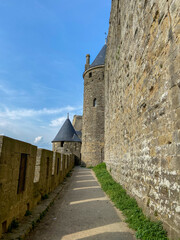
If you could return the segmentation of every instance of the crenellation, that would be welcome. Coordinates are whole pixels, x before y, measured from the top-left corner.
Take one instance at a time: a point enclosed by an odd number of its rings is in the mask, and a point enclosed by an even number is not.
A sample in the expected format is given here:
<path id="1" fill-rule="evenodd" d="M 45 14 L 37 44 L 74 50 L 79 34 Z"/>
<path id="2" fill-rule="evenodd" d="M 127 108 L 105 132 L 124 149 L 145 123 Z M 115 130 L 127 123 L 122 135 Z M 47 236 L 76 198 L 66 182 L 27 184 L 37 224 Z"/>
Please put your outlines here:
<path id="1" fill-rule="evenodd" d="M 0 141 L 2 144 L 1 151 L 0 174 L 0 237 L 3 232 L 1 231 L 7 231 L 7 229 L 13 219 L 21 220 L 24 216 L 26 212 L 26 210 L 30 210 L 36 206 L 41 200 L 44 195 L 49 193 L 53 191 L 63 180 L 68 172 L 71 170 L 74 165 L 74 155 L 70 154 L 66 155 L 58 153 L 54 153 L 51 151 L 43 149 L 37 149 L 37 147 L 25 142 L 15 140 L 4 136 L 0 137 Z M 58 168 L 57 161 L 58 157 L 62 161 L 61 168 L 57 169 Z M 64 159 L 68 157 L 68 165 L 65 170 Z M 22 161 L 26 161 L 25 168 L 20 167 Z M 21 180 L 20 171 L 23 171 L 25 178 Z M 6 220 L 6 230 L 2 229 L 2 225 Z M 54 155 L 54 174 L 52 174 L 53 164 L 53 153 Z"/>

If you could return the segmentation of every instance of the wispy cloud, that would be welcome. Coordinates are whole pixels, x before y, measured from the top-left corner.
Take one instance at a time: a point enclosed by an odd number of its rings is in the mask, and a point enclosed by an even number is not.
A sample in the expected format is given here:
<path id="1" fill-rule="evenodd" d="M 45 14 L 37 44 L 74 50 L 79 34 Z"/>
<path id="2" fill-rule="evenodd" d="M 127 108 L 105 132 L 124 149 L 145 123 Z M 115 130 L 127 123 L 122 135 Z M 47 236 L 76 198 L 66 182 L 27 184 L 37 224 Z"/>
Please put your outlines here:
<path id="1" fill-rule="evenodd" d="M 32 144 L 36 144 L 38 147 L 51 149 L 51 142 L 66 119 L 66 113 L 69 112 L 70 114 L 70 119 L 72 119 L 74 114 L 81 114 L 82 107 L 78 107 L 68 106 L 61 108 L 43 108 L 38 110 L 34 109 L 10 109 L 4 105 L 2 108 L 0 106 L 0 133 L 4 133 L 7 136 L 31 143 Z"/>
<path id="2" fill-rule="evenodd" d="M 51 121 L 50 126 L 53 127 L 59 127 L 63 124 L 66 119 L 66 117 L 61 117 L 57 119 Z"/>
<path id="3" fill-rule="evenodd" d="M 14 94 L 15 91 L 5 87 L 6 86 L 4 86 L 0 84 L 0 91 L 8 95 Z"/>
<path id="4" fill-rule="evenodd" d="M 8 96 L 6 97 L 15 97 L 13 98 L 17 97 L 26 95 L 26 94 L 25 90 L 19 89 L 21 88 L 16 89 L 13 87 L 11 85 L 8 81 L 4 80 L 1 77 L 0 82 L 0 94 L 2 93 L 6 95 Z M 1 71 L 0 69 L 0 73 L 1 75 Z"/>
<path id="5" fill-rule="evenodd" d="M 48 115 L 59 114 L 63 112 L 71 112 L 76 110 L 79 109 L 71 106 L 66 106 L 68 107 L 52 109 L 44 108 L 39 110 L 33 109 L 22 109 L 10 110 L 10 109 L 6 107 L 4 110 L 0 110 L 0 117 L 4 118 L 13 119 L 19 119 L 23 118 L 32 117 L 43 115 Z"/>
<path id="6" fill-rule="evenodd" d="M 43 137 L 41 136 L 39 136 L 35 138 L 34 143 L 38 143 L 43 140 Z"/>

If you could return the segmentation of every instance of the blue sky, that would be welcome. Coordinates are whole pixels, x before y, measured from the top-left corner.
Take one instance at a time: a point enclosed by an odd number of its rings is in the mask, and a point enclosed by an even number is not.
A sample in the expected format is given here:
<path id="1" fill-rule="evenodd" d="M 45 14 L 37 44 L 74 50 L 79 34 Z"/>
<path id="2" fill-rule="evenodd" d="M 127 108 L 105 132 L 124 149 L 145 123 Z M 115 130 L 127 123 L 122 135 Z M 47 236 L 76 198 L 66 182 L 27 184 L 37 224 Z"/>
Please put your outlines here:
<path id="1" fill-rule="evenodd" d="M 59 130 L 66 117 L 68 111 L 70 114 L 70 119 L 75 114 L 82 114 L 83 102 L 83 81 L 82 74 L 84 70 L 85 58 L 86 53 L 90 53 L 92 62 L 104 44 L 105 37 L 104 33 L 108 31 L 111 1 L 97 0 L 85 1 L 87 0 L 34 0 L 0 0 L 0 134 L 4 135 L 31 143 L 41 147 L 51 149 L 51 142 Z"/>

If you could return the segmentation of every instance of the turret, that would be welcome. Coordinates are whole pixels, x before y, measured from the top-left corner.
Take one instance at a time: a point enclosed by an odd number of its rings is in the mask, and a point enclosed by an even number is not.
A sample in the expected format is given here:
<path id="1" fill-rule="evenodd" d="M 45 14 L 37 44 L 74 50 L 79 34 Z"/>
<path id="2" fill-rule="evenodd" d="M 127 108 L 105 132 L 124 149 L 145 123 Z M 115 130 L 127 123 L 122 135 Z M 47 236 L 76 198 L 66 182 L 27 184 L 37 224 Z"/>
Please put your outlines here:
<path id="1" fill-rule="evenodd" d="M 94 166 L 103 161 L 104 157 L 104 84 L 105 86 L 104 79 L 104 74 L 105 58 L 107 45 L 105 44 L 91 65 L 90 62 L 90 55 L 88 54 L 86 55 L 86 59 L 85 72 L 83 73 L 84 83 L 84 93 L 83 116 L 82 139 L 82 147 L 81 151 L 82 157 L 82 164 L 89 166 Z"/>

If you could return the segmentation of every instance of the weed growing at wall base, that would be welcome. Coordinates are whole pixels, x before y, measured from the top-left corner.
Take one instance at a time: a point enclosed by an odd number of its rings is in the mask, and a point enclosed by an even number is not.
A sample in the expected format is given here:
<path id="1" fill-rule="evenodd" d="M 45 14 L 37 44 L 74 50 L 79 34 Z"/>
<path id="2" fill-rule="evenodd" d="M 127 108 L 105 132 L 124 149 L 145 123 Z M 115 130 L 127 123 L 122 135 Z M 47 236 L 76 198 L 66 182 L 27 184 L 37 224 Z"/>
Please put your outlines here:
<path id="1" fill-rule="evenodd" d="M 41 199 L 42 200 L 48 199 L 48 194 L 46 194 L 42 196 Z"/>
<path id="2" fill-rule="evenodd" d="M 28 210 L 27 210 L 25 214 L 25 216 L 28 216 L 32 215 L 32 212 Z"/>
<path id="3" fill-rule="evenodd" d="M 144 215 L 141 208 L 139 208 L 137 203 L 135 199 L 130 197 L 122 187 L 122 186 L 113 180 L 113 179 L 106 169 L 106 167 L 105 163 L 102 163 L 93 168 L 93 169 L 100 183 L 102 188 L 114 203 L 116 207 L 122 211 L 126 218 L 126 222 L 128 223 L 130 228 L 134 229 L 136 232 L 136 236 L 138 239 L 145 240 L 168 240 L 166 231 L 163 229 L 162 224 L 161 222 L 154 222 L 152 221 Z"/>

